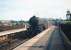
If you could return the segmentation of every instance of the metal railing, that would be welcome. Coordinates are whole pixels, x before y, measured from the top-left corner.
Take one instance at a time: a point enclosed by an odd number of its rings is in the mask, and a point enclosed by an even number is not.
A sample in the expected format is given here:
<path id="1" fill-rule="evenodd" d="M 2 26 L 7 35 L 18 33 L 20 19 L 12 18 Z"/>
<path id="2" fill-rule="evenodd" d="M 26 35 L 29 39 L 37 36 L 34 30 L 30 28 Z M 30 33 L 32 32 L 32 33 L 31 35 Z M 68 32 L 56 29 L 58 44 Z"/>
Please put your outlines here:
<path id="1" fill-rule="evenodd" d="M 59 25 L 59 31 L 62 37 L 64 42 L 64 46 L 66 47 L 66 50 L 71 50 L 71 41 L 69 39 L 61 29 L 60 24 Z"/>
<path id="2" fill-rule="evenodd" d="M 71 42 L 68 38 L 65 34 L 63 34 L 65 33 L 60 30 L 61 31 L 61 35 L 63 39 L 65 47 L 66 47 L 66 50 L 70 50 L 71 48 Z"/>

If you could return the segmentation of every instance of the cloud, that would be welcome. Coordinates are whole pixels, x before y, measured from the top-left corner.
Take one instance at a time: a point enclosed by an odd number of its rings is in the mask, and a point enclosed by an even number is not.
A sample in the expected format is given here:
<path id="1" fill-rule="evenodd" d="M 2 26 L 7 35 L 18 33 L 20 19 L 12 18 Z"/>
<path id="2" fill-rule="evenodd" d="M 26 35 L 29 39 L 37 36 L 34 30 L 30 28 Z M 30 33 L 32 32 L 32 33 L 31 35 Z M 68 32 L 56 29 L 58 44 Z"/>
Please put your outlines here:
<path id="1" fill-rule="evenodd" d="M 35 14 L 35 15 L 39 17 L 43 17 L 46 16 L 47 18 L 51 16 L 58 18 L 55 16 L 61 17 L 59 16 L 64 16 L 65 11 L 64 4 L 64 0 L 0 0 L 0 16 L 4 16 L 3 17 L 5 16 L 5 19 L 11 19 L 18 20 L 18 19 L 15 18 L 21 18 L 19 20 L 22 19 L 24 20 L 28 20 L 31 16 Z M 19 17 L 17 17 L 17 16 L 18 16 Z"/>

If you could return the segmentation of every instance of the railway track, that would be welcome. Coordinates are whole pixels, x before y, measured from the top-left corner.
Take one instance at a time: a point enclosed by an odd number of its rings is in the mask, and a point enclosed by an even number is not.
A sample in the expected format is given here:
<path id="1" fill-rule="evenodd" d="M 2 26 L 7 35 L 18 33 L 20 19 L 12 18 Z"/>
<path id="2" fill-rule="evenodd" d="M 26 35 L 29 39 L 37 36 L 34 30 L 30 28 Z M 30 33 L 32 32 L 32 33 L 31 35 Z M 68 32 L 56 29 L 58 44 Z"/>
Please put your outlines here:
<path id="1" fill-rule="evenodd" d="M 21 44 L 30 39 L 18 40 L 20 39 L 13 39 L 15 40 L 11 41 L 11 43 L 5 43 L 0 45 L 0 50 L 12 50 Z"/>

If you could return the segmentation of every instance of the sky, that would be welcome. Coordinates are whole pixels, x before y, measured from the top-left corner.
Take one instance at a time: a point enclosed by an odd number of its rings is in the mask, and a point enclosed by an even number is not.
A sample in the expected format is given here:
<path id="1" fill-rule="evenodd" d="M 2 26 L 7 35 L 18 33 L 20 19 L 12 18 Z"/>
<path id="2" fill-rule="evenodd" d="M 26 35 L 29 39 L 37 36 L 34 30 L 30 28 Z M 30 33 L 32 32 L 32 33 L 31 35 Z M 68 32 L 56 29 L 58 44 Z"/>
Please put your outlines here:
<path id="1" fill-rule="evenodd" d="M 71 0 L 0 0 L 0 20 L 29 20 L 31 16 L 32 17 L 34 15 L 38 16 L 36 17 L 45 18 L 65 18 L 66 11 L 67 9 L 71 9 L 70 3 L 71 5 L 70 1 L 71 3 Z"/>

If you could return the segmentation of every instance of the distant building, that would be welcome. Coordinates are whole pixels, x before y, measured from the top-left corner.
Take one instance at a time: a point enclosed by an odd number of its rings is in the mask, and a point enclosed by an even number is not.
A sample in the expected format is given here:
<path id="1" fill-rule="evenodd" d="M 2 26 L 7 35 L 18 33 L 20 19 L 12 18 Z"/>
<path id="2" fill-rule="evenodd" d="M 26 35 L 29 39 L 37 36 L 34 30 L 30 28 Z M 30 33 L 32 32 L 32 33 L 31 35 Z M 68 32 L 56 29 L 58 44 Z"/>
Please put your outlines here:
<path id="1" fill-rule="evenodd" d="M 6 20 L 2 20 L 1 22 L 3 26 L 12 26 L 11 21 Z"/>
<path id="2" fill-rule="evenodd" d="M 46 18 L 38 18 L 40 27 L 40 28 L 44 29 L 42 27 L 48 28 L 48 19 Z"/>
<path id="3" fill-rule="evenodd" d="M 28 26 L 28 24 L 24 22 L 20 21 L 22 22 L 18 21 L 15 21 L 7 20 L 0 20 L 0 31 L 2 31 L 14 29 L 27 28 Z"/>

